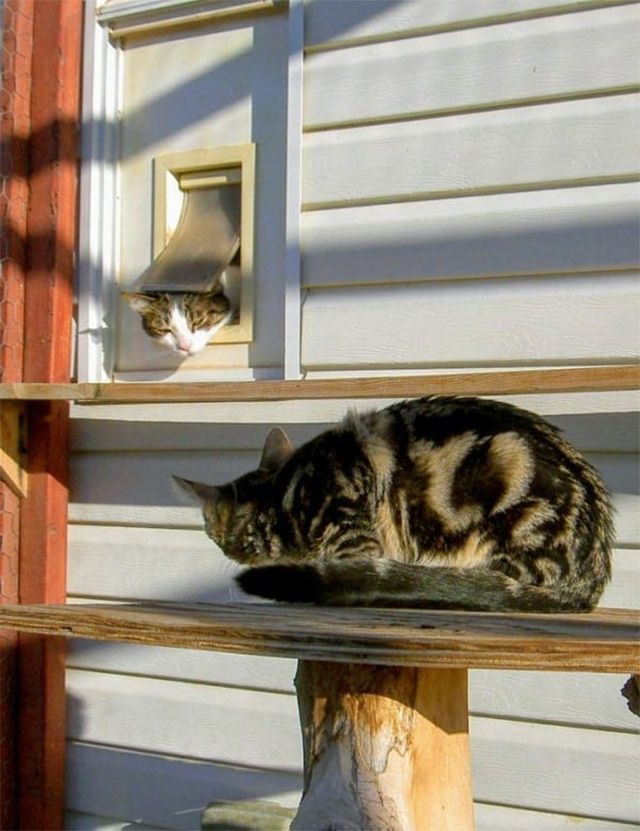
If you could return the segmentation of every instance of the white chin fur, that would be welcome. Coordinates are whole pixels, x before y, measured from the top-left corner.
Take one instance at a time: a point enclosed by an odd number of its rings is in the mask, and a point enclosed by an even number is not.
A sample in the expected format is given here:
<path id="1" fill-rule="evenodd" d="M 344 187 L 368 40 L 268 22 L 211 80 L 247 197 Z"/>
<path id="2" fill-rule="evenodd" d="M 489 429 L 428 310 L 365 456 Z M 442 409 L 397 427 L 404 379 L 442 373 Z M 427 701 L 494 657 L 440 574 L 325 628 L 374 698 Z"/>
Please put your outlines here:
<path id="1" fill-rule="evenodd" d="M 171 332 L 156 342 L 185 357 L 196 354 L 203 350 L 216 333 L 232 318 L 232 311 L 215 325 L 208 329 L 191 332 L 184 316 L 177 305 L 173 305 L 170 318 Z"/>

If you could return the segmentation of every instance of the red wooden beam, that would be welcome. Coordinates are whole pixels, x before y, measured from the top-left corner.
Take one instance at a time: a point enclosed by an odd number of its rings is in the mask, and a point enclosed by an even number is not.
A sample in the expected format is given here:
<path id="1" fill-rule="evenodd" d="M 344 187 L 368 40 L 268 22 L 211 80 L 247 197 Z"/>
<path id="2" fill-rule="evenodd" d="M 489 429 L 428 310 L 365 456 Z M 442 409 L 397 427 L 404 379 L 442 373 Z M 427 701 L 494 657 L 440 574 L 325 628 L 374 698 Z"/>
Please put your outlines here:
<path id="1" fill-rule="evenodd" d="M 29 202 L 6 221 L 13 263 L 5 276 L 5 290 L 24 298 L 24 338 L 17 336 L 17 347 L 3 350 L 2 366 L 16 362 L 17 349 L 23 351 L 21 381 L 66 382 L 70 380 L 74 250 L 76 239 L 82 0 L 8 0 L 4 8 L 5 31 L 20 39 L 14 50 L 22 62 L 19 80 L 24 86 L 9 102 L 16 128 L 5 137 L 3 161 L 13 169 L 12 187 L 26 189 Z M 17 677 L 6 708 L 15 710 L 15 733 L 6 739 L 8 767 L 4 777 L 5 786 L 12 766 L 16 771 L 17 793 L 10 794 L 12 807 L 1 814 L 2 828 L 49 829 L 63 828 L 65 718 L 64 641 L 30 636 L 19 638 Z M 20 507 L 19 555 L 17 583 L 20 603 L 64 602 L 66 594 L 68 405 L 64 402 L 30 404 L 27 413 L 28 493 Z"/>
<path id="2" fill-rule="evenodd" d="M 0 134 L 2 138 L 0 169 L 3 186 L 0 190 L 0 209 L 3 231 L 0 237 L 0 254 L 2 262 L 2 275 L 0 279 L 0 378 L 4 381 L 23 381 L 25 257 L 29 190 L 28 174 L 29 170 L 28 138 L 31 112 L 31 63 L 33 51 L 33 0 L 5 0 L 2 10 L 2 76 L 0 116 Z M 15 632 L 1 630 L 0 635 L 0 829 L 18 828 L 17 756 L 18 752 L 17 716 L 18 710 L 18 638 Z M 0 482 L 0 603 L 17 603 L 19 599 L 19 546 L 20 500 L 9 487 Z"/>

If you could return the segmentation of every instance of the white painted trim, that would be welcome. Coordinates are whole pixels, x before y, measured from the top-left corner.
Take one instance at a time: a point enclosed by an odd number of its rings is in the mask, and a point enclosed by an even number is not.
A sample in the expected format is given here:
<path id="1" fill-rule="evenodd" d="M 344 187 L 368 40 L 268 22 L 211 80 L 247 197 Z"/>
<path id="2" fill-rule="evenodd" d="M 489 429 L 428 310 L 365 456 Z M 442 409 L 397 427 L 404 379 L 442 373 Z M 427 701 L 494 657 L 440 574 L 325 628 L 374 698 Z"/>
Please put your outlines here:
<path id="1" fill-rule="evenodd" d="M 106 358 L 110 340 L 104 318 L 111 319 L 112 290 L 117 269 L 117 239 L 119 199 L 117 165 L 118 120 L 120 115 L 121 81 L 120 74 L 120 50 L 110 43 L 106 31 L 97 25 L 92 4 L 88 3 L 85 12 L 82 146 L 82 162 L 80 180 L 80 202 L 81 206 L 79 234 L 77 367 L 79 381 L 105 381 L 110 377 L 110 359 Z"/>
<path id="2" fill-rule="evenodd" d="M 194 6 L 198 12 L 207 9 L 220 11 L 229 8 L 233 9 L 254 4 L 255 0 L 107 0 L 98 6 L 96 13 L 96 17 L 99 23 L 108 23 L 115 20 L 124 20 L 139 16 L 163 12 L 181 12 L 188 13 Z M 268 0 L 272 5 L 274 0 Z"/>
<path id="3" fill-rule="evenodd" d="M 285 298 L 284 323 L 284 378 L 297 379 L 301 377 L 301 257 L 300 247 L 302 190 L 301 186 L 302 168 L 303 88 L 304 19 L 303 0 L 289 0 L 289 52 L 287 78 L 287 151 L 285 203 Z"/>
<path id="4" fill-rule="evenodd" d="M 251 15 L 276 12 L 286 9 L 288 0 L 134 0 L 131 2 L 108 2 L 99 8 L 97 19 L 100 24 L 107 26 L 113 39 L 163 32 L 177 28 L 190 27 L 207 24 L 213 21 Z"/>

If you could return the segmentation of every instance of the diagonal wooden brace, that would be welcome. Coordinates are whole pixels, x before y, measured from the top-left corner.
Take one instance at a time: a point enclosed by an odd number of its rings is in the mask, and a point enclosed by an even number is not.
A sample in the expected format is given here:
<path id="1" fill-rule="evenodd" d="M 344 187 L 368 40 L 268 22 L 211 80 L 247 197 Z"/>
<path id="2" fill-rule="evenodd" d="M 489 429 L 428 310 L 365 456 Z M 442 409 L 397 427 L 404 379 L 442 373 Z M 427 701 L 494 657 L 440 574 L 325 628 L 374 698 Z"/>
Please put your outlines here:
<path id="1" fill-rule="evenodd" d="M 17 401 L 1 401 L 0 406 L 0 479 L 8 485 L 19 497 L 24 498 L 27 494 L 27 486 L 28 478 L 25 463 L 25 403 Z"/>

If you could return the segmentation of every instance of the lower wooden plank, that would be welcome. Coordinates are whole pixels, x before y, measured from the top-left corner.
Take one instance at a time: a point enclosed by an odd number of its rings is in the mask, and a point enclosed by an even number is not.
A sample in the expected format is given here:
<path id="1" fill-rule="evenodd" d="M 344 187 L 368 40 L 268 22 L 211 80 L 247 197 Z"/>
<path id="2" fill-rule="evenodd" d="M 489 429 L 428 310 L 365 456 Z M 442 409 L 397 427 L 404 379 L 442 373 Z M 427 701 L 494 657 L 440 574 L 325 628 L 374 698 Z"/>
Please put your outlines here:
<path id="1" fill-rule="evenodd" d="M 79 402 L 101 404 L 127 403 L 257 401 L 271 401 L 301 399 L 360 398 L 389 398 L 412 397 L 430 394 L 501 395 L 546 392 L 572 392 L 639 389 L 640 385 L 640 368 L 634 365 L 621 365 L 496 372 L 480 372 L 387 378 L 383 377 L 348 379 L 229 382 L 73 384 L 0 383 L 0 400 L 73 400 Z"/>
<path id="2" fill-rule="evenodd" d="M 639 672 L 640 664 L 638 637 L 640 630 L 640 611 L 601 608 L 589 614 L 543 615 L 415 610 L 327 608 L 263 604 L 195 605 L 165 604 L 79 604 L 71 605 L 0 606 L 0 626 L 43 634 L 84 637 L 164 646 L 385 665 L 568 670 L 606 672 Z"/>
<path id="3" fill-rule="evenodd" d="M 0 479 L 10 486 L 17 495 L 24 498 L 27 492 L 28 479 L 24 461 L 22 427 L 24 405 L 19 402 L 3 402 L 0 412 Z"/>

